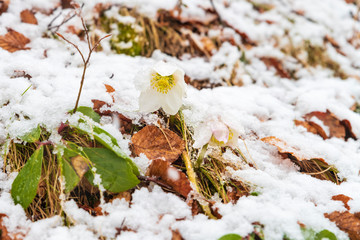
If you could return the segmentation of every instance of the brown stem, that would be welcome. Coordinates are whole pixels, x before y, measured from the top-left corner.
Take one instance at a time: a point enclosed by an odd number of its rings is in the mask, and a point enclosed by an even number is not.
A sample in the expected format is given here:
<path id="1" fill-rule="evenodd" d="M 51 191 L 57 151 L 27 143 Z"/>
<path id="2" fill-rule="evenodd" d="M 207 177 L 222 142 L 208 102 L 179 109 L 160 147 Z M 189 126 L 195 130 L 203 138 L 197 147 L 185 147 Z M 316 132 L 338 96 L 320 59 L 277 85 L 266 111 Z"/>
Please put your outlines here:
<path id="1" fill-rule="evenodd" d="M 75 106 L 73 112 L 74 113 L 76 113 L 82 90 L 85 78 L 86 71 L 89 63 L 92 52 L 93 52 L 102 40 L 112 35 L 107 35 L 99 39 L 94 45 L 95 46 L 91 46 L 90 37 L 89 39 L 88 29 L 87 29 L 83 18 L 80 16 L 83 27 L 85 32 L 89 50 L 89 51 L 86 61 L 83 54 L 80 50 L 77 45 L 68 40 L 63 36 L 59 33 L 56 32 L 57 35 L 70 44 L 75 47 L 75 48 L 79 53 L 81 56 L 84 66 L 80 84 L 79 90 Z"/>

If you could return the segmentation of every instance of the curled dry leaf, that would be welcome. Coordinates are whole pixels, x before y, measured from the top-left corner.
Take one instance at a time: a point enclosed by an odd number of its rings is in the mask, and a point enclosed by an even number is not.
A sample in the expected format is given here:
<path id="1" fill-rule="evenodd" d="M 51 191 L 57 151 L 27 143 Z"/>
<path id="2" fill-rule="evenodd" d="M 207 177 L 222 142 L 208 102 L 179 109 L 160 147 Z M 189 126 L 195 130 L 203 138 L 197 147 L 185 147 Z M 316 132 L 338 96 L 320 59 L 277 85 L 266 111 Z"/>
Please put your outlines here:
<path id="1" fill-rule="evenodd" d="M 156 159 L 151 162 L 151 164 L 148 169 L 147 174 L 148 176 L 153 177 L 157 177 L 159 182 L 163 183 L 173 188 L 171 189 L 184 197 L 186 198 L 192 189 L 189 181 L 185 174 L 176 168 L 170 165 L 170 162 L 162 160 L 163 159 Z"/>
<path id="2" fill-rule="evenodd" d="M 150 159 L 154 159 L 163 158 L 167 161 L 172 162 L 176 161 L 185 148 L 185 143 L 183 139 L 179 137 L 176 133 L 168 129 L 161 129 L 155 126 L 147 126 L 132 136 L 132 142 L 133 150 L 136 155 L 143 153 Z"/>
<path id="3" fill-rule="evenodd" d="M 25 23 L 32 24 L 33 24 L 37 25 L 38 23 L 36 18 L 33 12 L 27 9 L 25 10 L 24 10 L 20 13 L 21 21 Z"/>
<path id="4" fill-rule="evenodd" d="M 0 47 L 10 52 L 14 52 L 20 50 L 24 50 L 31 49 L 24 46 L 30 42 L 30 40 L 22 34 L 13 30 L 14 29 L 8 29 L 8 33 L 2 36 L 0 36 Z"/>
<path id="5" fill-rule="evenodd" d="M 341 138 L 346 140 L 350 138 L 357 139 L 355 135 L 352 131 L 351 125 L 349 121 L 345 119 L 340 121 L 334 114 L 327 110 L 326 112 L 315 111 L 307 114 L 304 117 L 305 121 L 294 120 L 297 126 L 302 126 L 306 128 L 310 132 L 320 135 L 323 139 L 327 139 L 333 137 Z M 320 125 L 316 123 L 311 119 L 316 118 L 321 121 L 324 125 L 328 127 L 328 135 Z"/>
<path id="6" fill-rule="evenodd" d="M 330 214 L 326 213 L 323 215 L 338 226 L 338 228 L 344 231 L 349 235 L 350 239 L 360 239 L 360 219 L 357 214 L 353 214 L 348 211 L 344 212 L 335 211 L 331 213 Z"/>
<path id="7" fill-rule="evenodd" d="M 7 11 L 9 3 L 10 3 L 10 0 L 0 0 L 0 15 L 5 12 Z"/>

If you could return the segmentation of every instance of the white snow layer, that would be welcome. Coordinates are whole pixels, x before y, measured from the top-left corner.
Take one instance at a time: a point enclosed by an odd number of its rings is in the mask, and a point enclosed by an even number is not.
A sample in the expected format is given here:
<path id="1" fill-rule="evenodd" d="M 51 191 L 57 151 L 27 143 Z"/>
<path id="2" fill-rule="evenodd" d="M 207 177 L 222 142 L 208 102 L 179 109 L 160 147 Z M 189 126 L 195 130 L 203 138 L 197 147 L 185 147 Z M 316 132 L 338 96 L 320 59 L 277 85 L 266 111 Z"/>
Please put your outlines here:
<path id="1" fill-rule="evenodd" d="M 321 46 L 326 35 L 333 37 L 340 45 L 346 57 L 333 51 L 332 56 L 349 75 L 359 75 L 360 54 L 346 41 L 360 28 L 360 24 L 351 17 L 357 14 L 355 5 L 348 4 L 343 0 L 330 0 L 316 1 L 306 0 L 266 1 L 275 7 L 261 15 L 248 1 L 228 1 L 228 6 L 219 0 L 214 2 L 222 19 L 239 31 L 246 34 L 259 45 L 245 52 L 251 63 L 241 67 L 244 86 L 197 90 L 189 86 L 187 97 L 184 102 L 183 110 L 187 123 L 194 128 L 211 116 L 220 116 L 242 135 L 253 158 L 259 169 L 229 170 L 232 176 L 255 185 L 259 196 L 242 197 L 236 204 L 216 204 L 223 219 L 210 220 L 204 215 L 192 216 L 190 209 L 186 203 L 173 194 L 163 192 L 157 185 L 150 190 L 143 188 L 134 192 L 131 205 L 123 200 L 116 200 L 102 206 L 109 215 L 93 217 L 70 201 L 66 202 L 64 208 L 68 216 L 74 220 L 74 226 L 64 227 L 60 216 L 34 222 L 28 221 L 22 208 L 14 204 L 9 193 L 15 174 L 0 173 L 0 212 L 9 216 L 3 220 L 9 231 L 25 233 L 27 239 L 97 239 L 100 235 L 111 238 L 115 237 L 117 229 L 124 225 L 135 231 L 124 231 L 115 239 L 171 239 L 171 230 L 178 230 L 186 240 L 217 239 L 227 233 L 236 233 L 245 236 L 253 231 L 252 222 L 264 224 L 265 239 L 281 239 L 285 235 L 292 239 L 302 239 L 299 222 L 316 231 L 327 229 L 335 233 L 339 239 L 347 239 L 347 234 L 339 230 L 336 225 L 324 217 L 324 213 L 345 210 L 341 202 L 331 200 L 332 195 L 345 194 L 353 199 L 349 202 L 353 212 L 360 211 L 360 196 L 356 189 L 360 189 L 360 141 L 350 139 L 346 142 L 336 138 L 325 140 L 294 125 L 293 121 L 312 111 L 324 111 L 329 110 L 341 119 L 347 119 L 351 122 L 354 134 L 360 137 L 360 115 L 351 111 L 350 107 L 360 99 L 360 81 L 352 78 L 342 80 L 319 68 L 301 69 L 289 59 L 284 63 L 297 70 L 298 81 L 282 79 L 257 59 L 265 56 L 287 58 L 274 46 L 277 38 L 280 45 L 288 43 L 283 39 L 286 32 L 295 45 L 305 40 Z M 50 9 L 57 4 L 57 0 L 47 1 L 33 0 L 29 1 L 11 0 L 8 11 L 0 16 L 0 34 L 5 34 L 7 28 L 12 28 L 31 39 L 30 50 L 11 53 L 0 48 L 0 143 L 4 143 L 7 138 L 22 135 L 39 124 L 55 132 L 60 123 L 68 118 L 67 112 L 74 107 L 82 71 L 80 57 L 73 47 L 63 41 L 42 37 L 50 21 L 59 13 L 59 9 L 49 16 L 37 12 L 38 26 L 20 22 L 19 14 L 23 9 L 38 8 Z M 138 112 L 138 95 L 133 80 L 138 71 L 160 60 L 173 62 L 182 68 L 193 79 L 208 79 L 213 83 L 229 78 L 234 65 L 241 56 L 241 51 L 226 43 L 207 61 L 201 58 L 174 59 L 156 50 L 151 58 L 116 55 L 108 51 L 93 54 L 80 101 L 81 106 L 92 106 L 92 98 L 112 102 L 111 96 L 106 93 L 104 83 L 114 87 L 116 104 L 113 108 L 136 121 L 144 116 Z M 267 136 L 275 136 L 301 150 L 302 154 L 314 158 L 323 158 L 339 170 L 339 176 L 347 179 L 341 186 L 300 173 L 290 160 L 280 160 L 275 148 L 258 140 Z M 100 1 L 84 1 L 84 17 L 90 19 L 92 9 L 96 3 L 115 3 L 137 8 L 142 13 L 154 18 L 159 8 L 172 9 L 178 1 L 142 0 L 122 0 Z M 206 16 L 205 8 L 211 8 L 210 1 L 184 0 L 183 15 L 187 18 L 200 18 Z M 117 128 L 104 119 L 104 128 L 113 133 L 126 153 L 130 153 L 128 147 L 129 139 L 118 133 Z M 79 19 L 75 18 L 58 30 L 86 52 L 88 47 L 76 37 L 64 32 L 68 25 L 81 26 Z M 143 173 L 148 165 L 146 157 L 142 156 L 135 159 Z M 12 78 L 14 71 L 24 71 L 33 78 Z M 157 122 L 153 115 L 145 116 L 147 122 Z M 231 36 L 235 31 L 227 29 Z M 304 14 L 295 14 L 300 10 Z"/>

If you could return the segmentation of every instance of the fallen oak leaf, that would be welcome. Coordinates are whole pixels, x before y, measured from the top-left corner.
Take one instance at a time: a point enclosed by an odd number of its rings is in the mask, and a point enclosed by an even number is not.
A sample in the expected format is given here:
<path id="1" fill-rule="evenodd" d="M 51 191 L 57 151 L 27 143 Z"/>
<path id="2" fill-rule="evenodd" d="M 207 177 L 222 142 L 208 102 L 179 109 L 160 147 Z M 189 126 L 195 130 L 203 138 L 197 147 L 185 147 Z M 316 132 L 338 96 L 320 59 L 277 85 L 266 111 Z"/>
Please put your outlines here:
<path id="1" fill-rule="evenodd" d="M 27 10 L 24 10 L 20 13 L 21 21 L 25 23 L 37 25 L 38 23 L 38 22 L 34 14 L 31 10 L 25 9 Z"/>
<path id="2" fill-rule="evenodd" d="M 168 129 L 161 129 L 155 126 L 146 126 L 138 132 L 132 136 L 132 141 L 133 151 L 135 155 L 139 155 L 143 153 L 150 159 L 154 159 L 163 158 L 171 163 L 177 160 L 180 155 L 185 149 L 185 143 L 183 139 L 179 137 L 176 133 Z"/>
<path id="3" fill-rule="evenodd" d="M 0 36 L 0 47 L 12 53 L 13 52 L 20 50 L 26 50 L 31 49 L 24 46 L 30 42 L 30 40 L 22 34 L 10 28 L 8 30 L 8 33 L 2 36 Z"/>
<path id="4" fill-rule="evenodd" d="M 187 177 L 183 172 L 172 166 L 171 166 L 169 161 L 165 161 L 161 159 L 156 159 L 151 162 L 147 172 L 147 176 L 153 177 L 157 177 L 159 182 L 171 187 L 173 191 L 177 192 L 178 193 L 182 196 L 186 198 L 192 189 L 190 182 Z"/>

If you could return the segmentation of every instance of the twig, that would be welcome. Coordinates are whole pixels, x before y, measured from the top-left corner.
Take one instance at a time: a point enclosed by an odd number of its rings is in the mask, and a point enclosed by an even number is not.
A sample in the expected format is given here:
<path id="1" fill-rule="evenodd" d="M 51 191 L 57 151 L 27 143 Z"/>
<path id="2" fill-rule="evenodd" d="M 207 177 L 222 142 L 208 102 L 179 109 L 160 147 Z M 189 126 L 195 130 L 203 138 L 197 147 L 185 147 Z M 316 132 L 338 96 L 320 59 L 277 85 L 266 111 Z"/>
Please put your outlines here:
<path id="1" fill-rule="evenodd" d="M 172 190 L 172 187 L 158 180 L 158 178 L 143 176 L 137 176 L 138 179 L 142 181 L 151 182 L 153 182 L 160 186 L 170 190 Z"/>
<path id="2" fill-rule="evenodd" d="M 88 32 L 88 30 L 86 27 L 83 17 L 81 16 L 81 12 L 79 12 L 78 15 L 80 17 L 86 36 L 89 52 L 86 60 L 83 54 L 76 44 L 75 44 L 68 40 L 63 36 L 60 33 L 56 32 L 57 35 L 73 46 L 74 46 L 81 56 L 84 65 L 81 79 L 80 86 L 75 106 L 73 112 L 74 113 L 76 113 L 82 90 L 85 78 L 86 71 L 89 63 L 90 59 L 92 53 L 100 43 L 102 40 L 112 35 L 109 34 L 101 38 L 92 46 L 90 40 Z"/>
<path id="3" fill-rule="evenodd" d="M 220 24 L 223 25 L 223 22 L 221 17 L 219 13 L 216 8 L 214 3 L 213 0 L 210 0 L 210 2 L 215 13 L 218 17 Z"/>
<path id="4" fill-rule="evenodd" d="M 62 12 L 61 12 L 56 16 L 55 17 L 50 23 L 49 23 L 47 28 L 49 31 L 55 28 L 55 31 L 54 29 L 53 33 L 58 31 L 60 27 L 72 19 L 78 14 L 76 13 L 71 14 L 73 15 L 67 14 L 60 24 L 53 26 L 51 26 L 54 21 L 60 16 Z"/>

